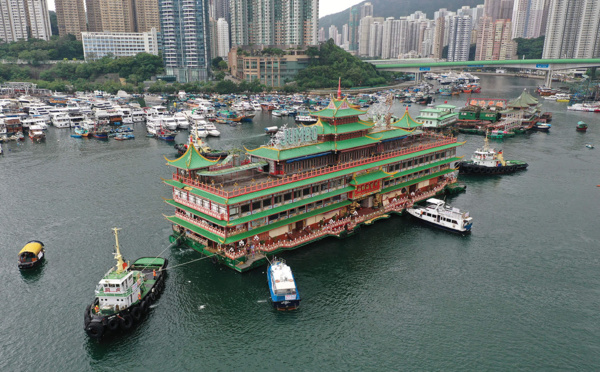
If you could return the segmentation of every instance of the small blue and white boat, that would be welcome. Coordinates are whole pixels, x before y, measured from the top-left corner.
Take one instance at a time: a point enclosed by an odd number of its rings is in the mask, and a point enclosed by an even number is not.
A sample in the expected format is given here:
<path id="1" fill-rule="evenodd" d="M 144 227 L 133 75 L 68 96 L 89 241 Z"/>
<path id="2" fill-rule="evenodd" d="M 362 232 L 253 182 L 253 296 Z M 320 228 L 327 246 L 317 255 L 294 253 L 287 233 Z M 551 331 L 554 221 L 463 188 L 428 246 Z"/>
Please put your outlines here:
<path id="1" fill-rule="evenodd" d="M 426 206 L 418 206 L 407 209 L 407 212 L 414 217 L 426 223 L 442 229 L 456 233 L 467 234 L 471 232 L 473 221 L 472 217 L 469 216 L 469 212 L 461 212 L 459 209 L 451 207 L 442 200 L 434 198 L 426 199 Z"/>
<path id="2" fill-rule="evenodd" d="M 296 310 L 299 306 L 300 300 L 300 296 L 296 286 L 296 283 L 291 270 L 284 260 L 280 259 L 274 258 L 267 271 L 268 282 L 273 306 L 278 310 Z"/>

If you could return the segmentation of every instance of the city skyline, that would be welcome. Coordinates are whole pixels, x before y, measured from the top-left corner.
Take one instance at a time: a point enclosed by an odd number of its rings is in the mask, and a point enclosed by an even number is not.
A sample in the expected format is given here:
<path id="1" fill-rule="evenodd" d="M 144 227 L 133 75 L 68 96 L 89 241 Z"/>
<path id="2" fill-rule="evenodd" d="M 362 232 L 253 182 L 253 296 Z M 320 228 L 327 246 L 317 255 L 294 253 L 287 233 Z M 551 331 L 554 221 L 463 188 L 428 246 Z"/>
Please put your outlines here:
<path id="1" fill-rule="evenodd" d="M 328 1 L 329 2 L 320 1 L 319 6 L 319 19 L 327 15 L 334 14 L 343 11 L 352 6 L 360 3 L 365 0 L 351 0 L 344 3 Z M 55 11 L 55 0 L 47 0 L 48 8 L 51 11 Z"/>

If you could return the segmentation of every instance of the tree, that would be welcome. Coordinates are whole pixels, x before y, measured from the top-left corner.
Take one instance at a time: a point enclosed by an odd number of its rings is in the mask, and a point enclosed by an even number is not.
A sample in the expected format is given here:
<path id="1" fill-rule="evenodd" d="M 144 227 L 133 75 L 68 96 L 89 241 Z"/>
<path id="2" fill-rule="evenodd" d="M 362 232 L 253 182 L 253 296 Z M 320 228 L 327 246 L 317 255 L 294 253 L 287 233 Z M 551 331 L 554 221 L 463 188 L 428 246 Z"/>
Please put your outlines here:
<path id="1" fill-rule="evenodd" d="M 517 43 L 517 55 L 520 59 L 523 55 L 527 59 L 541 59 L 542 57 L 545 37 L 543 36 L 537 38 L 529 39 L 520 38 L 514 39 Z"/>
<path id="2" fill-rule="evenodd" d="M 214 71 L 219 69 L 219 63 L 223 61 L 224 61 L 222 57 L 218 56 L 220 57 L 216 57 L 211 60 L 211 65 Z"/>

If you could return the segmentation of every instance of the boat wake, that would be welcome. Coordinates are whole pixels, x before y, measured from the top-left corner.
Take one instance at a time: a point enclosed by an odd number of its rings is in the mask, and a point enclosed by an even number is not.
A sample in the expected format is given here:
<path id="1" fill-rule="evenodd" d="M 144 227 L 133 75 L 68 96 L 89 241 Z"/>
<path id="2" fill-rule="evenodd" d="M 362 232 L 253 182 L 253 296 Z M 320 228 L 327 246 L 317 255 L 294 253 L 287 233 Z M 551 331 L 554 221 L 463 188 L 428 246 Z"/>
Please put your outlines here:
<path id="1" fill-rule="evenodd" d="M 200 305 L 198 308 L 198 310 L 202 310 L 207 307 L 206 306 L 206 305 Z"/>
<path id="2" fill-rule="evenodd" d="M 257 303 L 265 303 L 268 301 L 266 300 L 258 300 Z"/>

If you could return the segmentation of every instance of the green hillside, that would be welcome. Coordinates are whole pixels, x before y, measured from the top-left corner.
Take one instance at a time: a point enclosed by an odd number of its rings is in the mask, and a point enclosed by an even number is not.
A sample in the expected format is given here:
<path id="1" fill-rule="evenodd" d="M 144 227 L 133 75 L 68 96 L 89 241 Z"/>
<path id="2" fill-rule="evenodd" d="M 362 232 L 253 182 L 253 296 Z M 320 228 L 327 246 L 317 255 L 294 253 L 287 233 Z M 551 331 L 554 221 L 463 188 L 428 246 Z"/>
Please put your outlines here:
<path id="1" fill-rule="evenodd" d="M 428 19 L 433 19 L 434 12 L 444 7 L 450 11 L 455 11 L 463 6 L 469 6 L 474 7 L 484 3 L 484 0 L 422 0 L 418 1 L 414 0 L 367 0 L 373 4 L 373 16 L 378 17 L 392 17 L 397 18 L 410 15 L 416 11 L 421 11 L 427 14 Z M 323 17 L 319 19 L 319 28 L 323 27 L 326 31 L 333 23 L 341 32 L 342 25 L 349 22 L 350 8 L 341 12 Z M 356 6 L 360 6 L 368 1 L 366 0 Z"/>
<path id="2" fill-rule="evenodd" d="M 341 83 L 342 87 L 347 88 L 367 86 L 371 87 L 386 84 L 391 77 L 390 73 L 382 72 L 375 69 L 374 65 L 364 62 L 350 54 L 334 44 L 331 39 L 318 47 L 311 47 L 307 52 L 312 58 L 309 66 L 298 73 L 295 79 L 297 89 L 301 91 L 322 88 L 335 88 L 338 84 L 338 78 L 341 78 Z"/>

